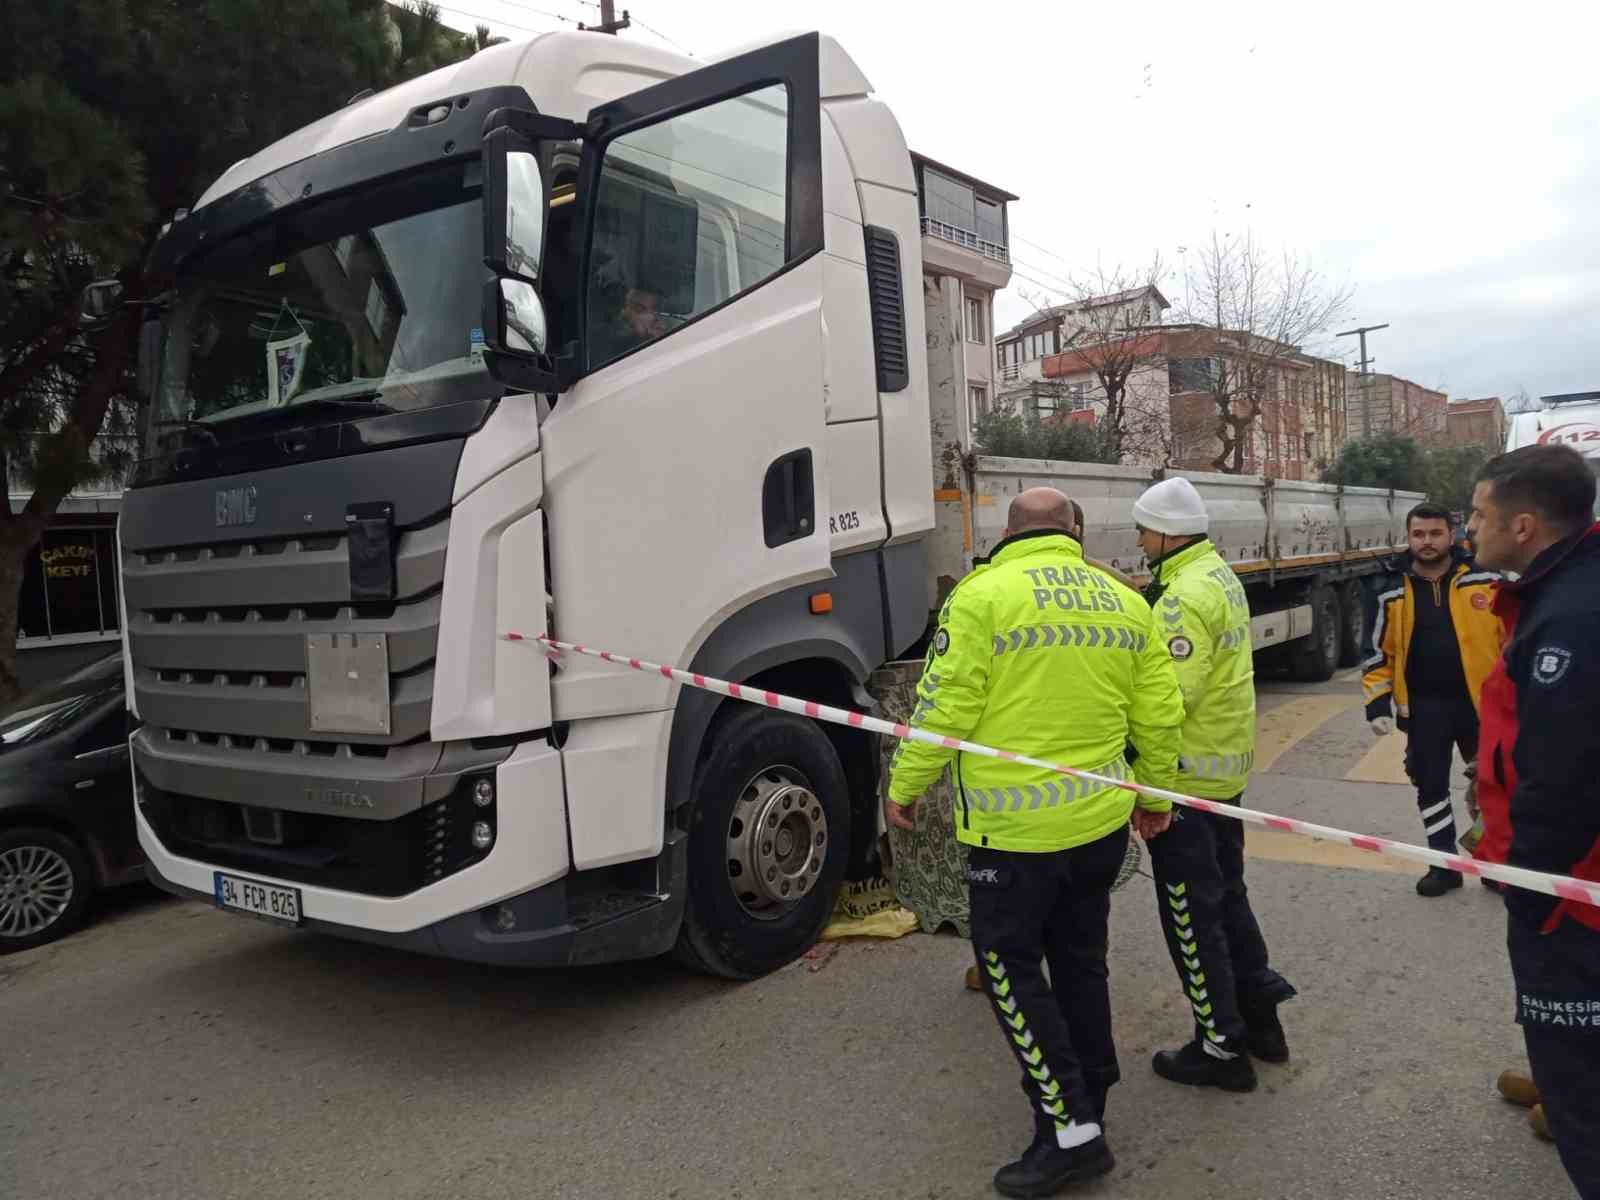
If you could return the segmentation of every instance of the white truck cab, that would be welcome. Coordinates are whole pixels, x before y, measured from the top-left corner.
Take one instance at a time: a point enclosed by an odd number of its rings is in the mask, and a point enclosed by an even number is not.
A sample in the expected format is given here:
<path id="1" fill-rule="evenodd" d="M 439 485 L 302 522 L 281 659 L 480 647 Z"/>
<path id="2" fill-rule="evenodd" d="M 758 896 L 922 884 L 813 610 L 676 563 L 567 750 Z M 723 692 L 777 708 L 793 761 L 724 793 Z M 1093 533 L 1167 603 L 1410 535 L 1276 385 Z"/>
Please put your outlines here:
<path id="1" fill-rule="evenodd" d="M 868 736 L 682 691 L 669 681 L 570 656 L 558 664 L 502 633 L 544 634 L 837 703 L 863 705 L 866 675 L 923 636 L 931 594 L 924 538 L 933 523 L 917 201 L 910 159 L 896 120 L 835 41 L 810 33 L 707 64 L 599 34 L 561 33 L 497 47 L 336 112 L 232 167 L 161 240 L 156 263 L 167 275 L 144 463 L 124 502 L 121 536 L 139 835 L 158 884 L 269 920 L 480 961 L 552 965 L 678 952 L 710 972 L 750 977 L 794 958 L 818 933 L 848 866 L 867 855 L 875 832 L 876 748 Z"/>
<path id="2" fill-rule="evenodd" d="M 1535 411 L 1512 414 L 1508 423 L 1506 447 L 1507 451 L 1534 444 L 1565 444 L 1582 453 L 1593 472 L 1600 476 L 1600 391 L 1585 392 L 1543 397 L 1541 408 Z"/>

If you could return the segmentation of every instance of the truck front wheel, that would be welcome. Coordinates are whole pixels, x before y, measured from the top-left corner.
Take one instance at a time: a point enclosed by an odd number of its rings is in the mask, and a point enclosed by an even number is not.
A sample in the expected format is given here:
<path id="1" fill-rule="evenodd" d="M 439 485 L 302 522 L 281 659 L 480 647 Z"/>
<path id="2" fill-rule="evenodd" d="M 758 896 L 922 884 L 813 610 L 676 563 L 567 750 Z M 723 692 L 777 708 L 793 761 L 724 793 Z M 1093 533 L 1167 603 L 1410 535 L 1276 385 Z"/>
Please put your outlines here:
<path id="1" fill-rule="evenodd" d="M 707 735 L 711 747 L 697 768 L 689 824 L 689 862 L 687 903 L 675 953 L 686 966 L 736 980 L 756 978 L 794 960 L 815 942 L 831 913 L 849 855 L 849 793 L 845 773 L 831 742 L 813 722 L 790 714 L 750 708 L 717 722 Z"/>

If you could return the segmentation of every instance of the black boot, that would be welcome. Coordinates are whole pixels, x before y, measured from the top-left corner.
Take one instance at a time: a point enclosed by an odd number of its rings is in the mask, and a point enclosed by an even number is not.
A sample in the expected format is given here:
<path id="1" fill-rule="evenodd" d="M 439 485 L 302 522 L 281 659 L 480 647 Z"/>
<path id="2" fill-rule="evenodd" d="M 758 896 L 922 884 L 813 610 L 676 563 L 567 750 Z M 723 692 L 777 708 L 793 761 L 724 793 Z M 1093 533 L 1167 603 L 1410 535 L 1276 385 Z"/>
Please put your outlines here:
<path id="1" fill-rule="evenodd" d="M 1249 1092 L 1257 1088 L 1257 1078 L 1248 1056 L 1241 1053 L 1226 1061 L 1207 1053 L 1198 1042 L 1190 1042 L 1177 1051 L 1160 1051 L 1153 1058 L 1153 1068 L 1157 1074 L 1173 1082 L 1193 1086 L 1212 1086 L 1233 1092 Z"/>
<path id="2" fill-rule="evenodd" d="M 1289 1052 L 1283 1027 L 1277 1015 L 1277 1002 L 1258 995 L 1240 995 L 1239 1010 L 1246 1027 L 1246 1047 L 1254 1058 L 1268 1063 L 1280 1064 L 1289 1061 Z"/>
<path id="3" fill-rule="evenodd" d="M 1442 896 L 1448 891 L 1462 887 L 1462 877 L 1459 872 L 1439 867 L 1430 867 L 1426 875 L 1417 882 L 1416 891 L 1419 895 L 1432 898 Z"/>
<path id="4" fill-rule="evenodd" d="M 1025 1198 L 1050 1196 L 1069 1184 L 1087 1181 L 1109 1172 L 1115 1167 L 1115 1160 L 1103 1135 L 1073 1149 L 1061 1149 L 1057 1143 L 1053 1124 L 1036 1124 L 1035 1139 L 1020 1159 L 1001 1168 L 994 1176 L 994 1187 L 1004 1196 Z"/>
<path id="5" fill-rule="evenodd" d="M 1244 1012 L 1247 1048 L 1252 1057 L 1269 1063 L 1282 1064 L 1290 1059 L 1284 1030 L 1276 1012 L 1276 1006 L 1269 1005 L 1257 1013 Z"/>

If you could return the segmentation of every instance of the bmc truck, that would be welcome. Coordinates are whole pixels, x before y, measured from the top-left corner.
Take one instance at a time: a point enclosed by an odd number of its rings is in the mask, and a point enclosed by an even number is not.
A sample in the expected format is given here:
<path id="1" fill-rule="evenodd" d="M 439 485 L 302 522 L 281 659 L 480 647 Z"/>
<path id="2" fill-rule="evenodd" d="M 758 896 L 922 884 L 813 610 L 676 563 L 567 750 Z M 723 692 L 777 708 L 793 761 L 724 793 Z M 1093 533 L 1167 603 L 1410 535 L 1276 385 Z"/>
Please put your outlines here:
<path id="1" fill-rule="evenodd" d="M 154 263 L 171 288 L 147 301 L 148 442 L 120 524 L 129 695 L 141 724 L 131 743 L 139 836 L 157 884 L 236 912 L 347 937 L 495 964 L 567 964 L 676 953 L 706 971 L 749 978 L 795 958 L 818 935 L 845 874 L 867 869 L 877 834 L 877 748 L 872 736 L 728 701 L 652 676 L 502 638 L 545 634 L 841 706 L 873 707 L 864 686 L 874 668 L 918 648 L 941 593 L 996 538 L 1007 493 L 1030 482 L 1060 482 L 1089 508 L 1092 551 L 1138 571 L 1127 509 L 1149 471 L 949 457 L 933 430 L 967 427 L 954 387 L 929 389 L 917 191 L 898 123 L 836 42 L 813 33 L 705 64 L 609 37 L 572 33 L 503 45 L 345 108 L 234 165 L 161 238 Z M 1305 673 L 1323 677 L 1349 648 L 1350 581 L 1392 546 L 1403 507 L 1392 496 L 1220 476 L 1202 478 L 1231 561 L 1260 583 L 1261 641 L 1316 644 Z"/>

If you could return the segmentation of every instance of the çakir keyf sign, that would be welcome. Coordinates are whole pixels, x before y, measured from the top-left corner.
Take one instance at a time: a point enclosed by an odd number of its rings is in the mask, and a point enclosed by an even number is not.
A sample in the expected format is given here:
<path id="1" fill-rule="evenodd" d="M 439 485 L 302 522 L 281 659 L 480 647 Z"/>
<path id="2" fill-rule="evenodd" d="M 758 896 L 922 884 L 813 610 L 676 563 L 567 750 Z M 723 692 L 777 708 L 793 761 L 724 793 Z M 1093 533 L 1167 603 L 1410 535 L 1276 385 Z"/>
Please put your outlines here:
<path id="1" fill-rule="evenodd" d="M 42 550 L 40 556 L 46 577 L 54 579 L 85 578 L 92 576 L 94 568 L 94 550 L 92 546 L 77 544 L 68 544 Z"/>

